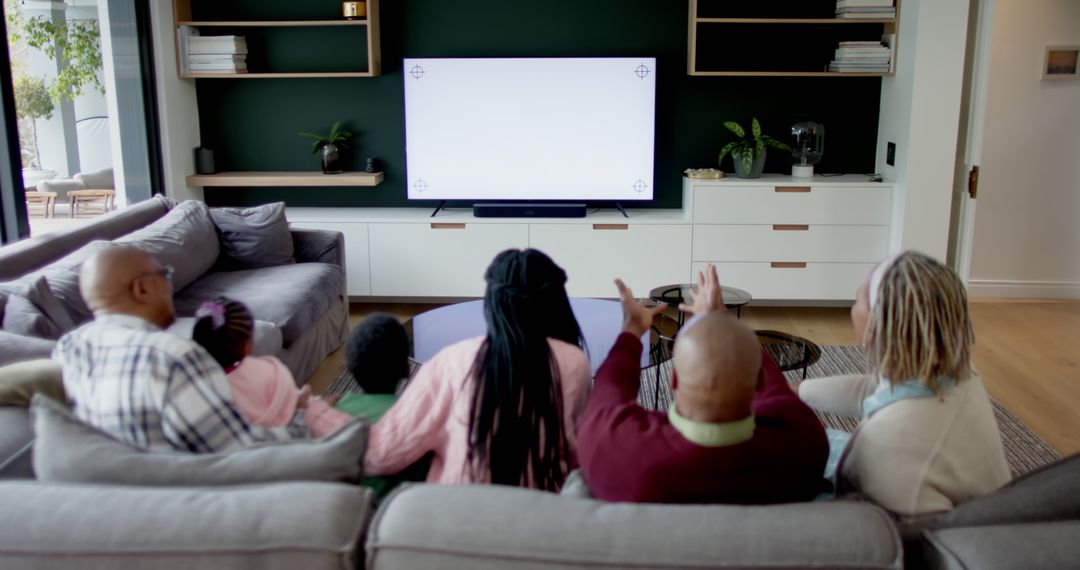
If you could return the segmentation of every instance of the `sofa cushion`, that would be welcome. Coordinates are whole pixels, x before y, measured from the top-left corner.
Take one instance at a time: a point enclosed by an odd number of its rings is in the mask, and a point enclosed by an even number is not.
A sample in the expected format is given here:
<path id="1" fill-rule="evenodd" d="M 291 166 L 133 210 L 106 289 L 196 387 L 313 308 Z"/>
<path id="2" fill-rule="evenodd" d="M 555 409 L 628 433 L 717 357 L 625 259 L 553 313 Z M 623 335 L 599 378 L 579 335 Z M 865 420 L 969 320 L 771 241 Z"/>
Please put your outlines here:
<path id="1" fill-rule="evenodd" d="M 112 166 L 98 170 L 76 174 L 73 179 L 80 182 L 88 189 L 115 189 L 115 180 Z"/>
<path id="2" fill-rule="evenodd" d="M 49 357 L 57 341 L 16 334 L 0 330 L 0 366 L 23 361 Z"/>
<path id="3" fill-rule="evenodd" d="M 927 567 L 934 568 L 963 570 L 972 569 L 1011 569 L 1022 568 L 1030 570 L 1047 569 L 1075 568 L 1080 557 L 1080 520 L 1049 523 L 1036 523 L 982 527 L 955 528 L 927 532 L 928 547 L 923 550 L 922 555 Z"/>
<path id="4" fill-rule="evenodd" d="M 17 406 L 28 407 L 34 394 L 40 393 L 58 402 L 66 403 L 66 396 L 63 385 L 62 367 L 58 362 L 48 359 L 38 359 L 11 364 L 0 367 L 0 406 Z"/>
<path id="5" fill-rule="evenodd" d="M 1080 520 L 1080 454 L 1074 454 L 1016 479 L 993 493 L 966 502 L 944 513 L 917 518 L 900 524 L 902 535 L 906 538 L 918 538 L 924 531 L 950 528 L 1067 520 Z"/>
<path id="6" fill-rule="evenodd" d="M 384 501 L 367 535 L 368 569 L 497 569 L 676 568 L 680 569 L 731 568 L 901 568 L 902 552 L 896 530 L 887 514 L 874 506 L 846 501 L 760 506 L 626 504 L 569 498 L 546 492 L 494 485 L 411 485 L 398 490 Z"/>
<path id="7" fill-rule="evenodd" d="M 112 242 L 98 240 L 87 243 L 82 247 L 43 268 L 23 276 L 11 282 L 0 284 L 0 288 L 10 294 L 28 286 L 41 277 L 47 278 L 49 288 L 64 310 L 76 326 L 83 324 L 92 318 L 92 314 L 82 297 L 79 287 L 80 272 L 83 263 L 96 252 L 112 246 Z"/>
<path id="8" fill-rule="evenodd" d="M 173 266 L 174 271 L 173 282 L 174 290 L 179 291 L 209 270 L 219 255 L 219 245 L 216 231 L 205 203 L 197 201 L 185 201 L 176 206 L 169 213 L 147 226 L 115 240 L 116 243 L 133 245 L 153 255 L 160 264 Z"/>
<path id="9" fill-rule="evenodd" d="M 333 299 L 344 295 L 344 277 L 340 267 L 321 263 L 303 263 L 248 270 L 225 272 L 212 272 L 202 277 L 176 295 L 174 303 L 178 315 L 187 316 L 193 315 L 201 302 L 221 296 L 237 300 L 247 305 L 255 319 L 273 323 L 282 330 L 283 346 L 287 348 L 318 321 L 331 305 Z"/>
<path id="10" fill-rule="evenodd" d="M 360 417 L 326 438 L 267 443 L 227 453 L 150 452 L 136 448 L 78 420 L 66 407 L 40 395 L 34 397 L 31 409 L 31 421 L 36 439 L 33 454 L 34 467 L 39 481 L 154 486 L 216 486 L 288 481 L 328 481 L 357 482 L 361 474 L 362 462 L 367 443 L 368 422 Z"/>
<path id="11" fill-rule="evenodd" d="M 250 208 L 214 208 L 209 211 L 217 229 L 221 251 L 218 261 L 218 268 L 226 271 L 231 270 L 250 269 L 294 263 L 294 244 L 285 215 L 285 202 L 279 202 Z"/>
<path id="12" fill-rule="evenodd" d="M 112 240 L 148 224 L 164 215 L 176 203 L 163 196 L 157 197 L 107 213 L 69 231 L 50 233 L 20 241 L 0 248 L 0 281 L 13 280 L 55 261 L 77 250 L 93 240 Z"/>
<path id="13" fill-rule="evenodd" d="M 12 333 L 47 339 L 57 339 L 65 333 L 75 328 L 75 323 L 58 301 L 49 287 L 49 282 L 45 276 L 41 276 L 26 285 L 20 293 L 9 293 L 4 313 L 3 330 Z"/>
<path id="14" fill-rule="evenodd" d="M 34 479 L 35 475 L 32 466 L 32 456 L 33 434 L 30 426 L 28 408 L 19 406 L 0 406 L 0 480 L 15 479 Z M 0 515 L 0 519 L 6 518 Z"/>
<path id="15" fill-rule="evenodd" d="M 8 481 L 0 488 L 0 567 L 10 570 L 124 569 L 185 570 L 193 569 L 346 570 L 357 567 L 361 538 L 373 507 L 371 493 L 367 488 L 327 483 L 289 483 L 216 489 L 200 488 L 143 488 Z"/>

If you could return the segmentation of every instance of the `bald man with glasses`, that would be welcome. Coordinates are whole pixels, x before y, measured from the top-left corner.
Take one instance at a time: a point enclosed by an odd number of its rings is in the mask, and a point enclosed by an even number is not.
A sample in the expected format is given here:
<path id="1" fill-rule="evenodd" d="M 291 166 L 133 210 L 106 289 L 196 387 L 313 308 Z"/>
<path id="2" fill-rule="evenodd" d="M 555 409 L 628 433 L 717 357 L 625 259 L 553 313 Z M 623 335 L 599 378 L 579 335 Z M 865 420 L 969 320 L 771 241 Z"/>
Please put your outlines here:
<path id="1" fill-rule="evenodd" d="M 223 369 L 199 344 L 163 331 L 175 321 L 171 267 L 162 265 L 149 254 L 132 246 L 115 246 L 98 252 L 84 263 L 80 277 L 80 292 L 95 316 L 94 320 L 60 338 L 52 357 L 63 365 L 65 390 L 78 418 L 138 447 L 150 450 L 177 450 L 195 452 L 228 451 L 264 441 L 285 440 L 309 436 L 302 425 L 270 429 L 248 423 L 235 406 Z"/>

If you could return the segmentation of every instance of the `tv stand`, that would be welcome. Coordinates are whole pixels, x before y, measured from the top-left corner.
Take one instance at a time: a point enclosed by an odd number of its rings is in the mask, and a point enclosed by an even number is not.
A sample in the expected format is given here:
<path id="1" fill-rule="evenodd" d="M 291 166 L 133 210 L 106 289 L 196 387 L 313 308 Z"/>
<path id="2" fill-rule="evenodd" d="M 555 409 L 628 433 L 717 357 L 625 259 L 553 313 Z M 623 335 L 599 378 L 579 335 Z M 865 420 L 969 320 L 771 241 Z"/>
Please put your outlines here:
<path id="1" fill-rule="evenodd" d="M 617 202 L 616 201 L 615 206 L 620 213 L 621 213 L 624 218 L 629 218 L 628 214 L 622 205 L 621 202 Z"/>
<path id="2" fill-rule="evenodd" d="M 432 213 L 430 217 L 434 217 L 444 208 L 446 204 L 446 200 L 442 200 L 435 209 Z"/>

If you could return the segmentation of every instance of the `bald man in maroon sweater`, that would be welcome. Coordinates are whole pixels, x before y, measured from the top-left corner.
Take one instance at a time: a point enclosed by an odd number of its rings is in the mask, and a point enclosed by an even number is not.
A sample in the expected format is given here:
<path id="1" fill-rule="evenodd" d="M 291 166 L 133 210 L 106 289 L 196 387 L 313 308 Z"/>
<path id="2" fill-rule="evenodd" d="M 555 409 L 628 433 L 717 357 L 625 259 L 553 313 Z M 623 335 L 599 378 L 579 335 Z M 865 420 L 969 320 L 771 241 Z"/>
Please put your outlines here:
<path id="1" fill-rule="evenodd" d="M 578 431 L 578 456 L 582 472 L 593 495 L 603 500 L 633 502 L 762 504 L 810 500 L 830 487 L 822 476 L 828 453 L 827 437 L 818 418 L 794 393 L 774 361 L 760 348 L 755 335 L 724 309 L 715 269 L 710 266 L 699 278 L 699 291 L 692 295 L 693 305 L 679 308 L 695 316 L 682 330 L 675 345 L 672 385 L 676 400 L 669 411 L 648 411 L 636 403 L 640 382 L 641 339 L 662 307 L 648 308 L 636 300 L 621 281 L 616 281 L 624 309 L 624 324 L 621 335 L 599 371 Z"/>

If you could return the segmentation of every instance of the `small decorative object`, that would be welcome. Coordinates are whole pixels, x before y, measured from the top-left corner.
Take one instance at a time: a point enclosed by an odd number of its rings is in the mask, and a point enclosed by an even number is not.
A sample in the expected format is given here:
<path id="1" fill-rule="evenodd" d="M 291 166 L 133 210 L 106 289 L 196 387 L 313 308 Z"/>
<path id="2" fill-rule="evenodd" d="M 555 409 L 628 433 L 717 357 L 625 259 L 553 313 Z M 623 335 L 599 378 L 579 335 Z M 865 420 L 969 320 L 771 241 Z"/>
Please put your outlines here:
<path id="1" fill-rule="evenodd" d="M 762 133 L 759 121 L 755 117 L 752 120 L 750 137 L 739 124 L 732 121 L 727 121 L 722 124 L 741 140 L 726 144 L 719 153 L 718 162 L 722 162 L 725 156 L 730 152 L 732 156 L 735 168 L 736 176 L 742 178 L 757 178 L 761 176 L 766 155 L 766 145 L 790 152 L 791 148 L 787 145 L 769 136 Z"/>
<path id="2" fill-rule="evenodd" d="M 216 170 L 213 150 L 205 147 L 197 147 L 195 150 L 195 168 L 197 174 L 215 174 Z"/>
<path id="3" fill-rule="evenodd" d="M 341 121 L 336 121 L 332 127 L 328 136 L 324 136 L 305 132 L 296 133 L 301 137 L 313 139 L 313 153 L 321 151 L 322 171 L 326 174 L 339 174 L 343 172 L 341 155 L 339 147 L 345 149 L 349 148 L 345 141 L 351 137 L 353 133 L 341 129 Z"/>
<path id="4" fill-rule="evenodd" d="M 811 122 L 801 122 L 794 125 L 791 130 L 794 143 L 792 153 L 793 157 L 796 161 L 792 167 L 792 177 L 813 177 L 814 170 L 813 165 L 817 164 L 823 156 L 824 130 L 823 125 Z"/>
<path id="5" fill-rule="evenodd" d="M 1078 72 L 1078 63 L 1080 63 L 1080 46 L 1048 46 L 1046 49 L 1045 61 L 1043 69 L 1043 79 L 1077 79 L 1080 75 Z"/>
<path id="6" fill-rule="evenodd" d="M 684 171 L 688 178 L 693 179 L 717 179 L 722 178 L 726 175 L 722 171 L 711 168 L 707 168 L 703 169 L 687 169 Z"/>
<path id="7" fill-rule="evenodd" d="M 376 158 L 372 157 L 368 157 L 365 161 L 365 172 L 369 173 L 373 173 L 377 171 L 376 162 Z"/>
<path id="8" fill-rule="evenodd" d="M 342 13 L 344 18 L 351 20 L 366 19 L 366 1 L 342 1 Z"/>

